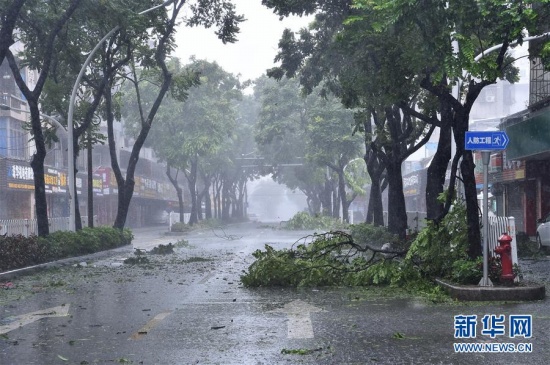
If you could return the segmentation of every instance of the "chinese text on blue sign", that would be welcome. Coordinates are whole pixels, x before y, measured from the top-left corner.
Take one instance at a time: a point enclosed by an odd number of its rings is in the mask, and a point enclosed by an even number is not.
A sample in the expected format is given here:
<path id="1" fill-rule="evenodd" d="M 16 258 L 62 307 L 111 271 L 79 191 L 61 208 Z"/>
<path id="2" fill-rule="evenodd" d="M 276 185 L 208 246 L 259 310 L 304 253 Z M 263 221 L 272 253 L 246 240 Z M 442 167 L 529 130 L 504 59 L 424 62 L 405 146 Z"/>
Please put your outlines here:
<path id="1" fill-rule="evenodd" d="M 507 146 L 509 142 L 509 139 L 505 131 L 467 131 L 465 135 L 465 150 L 504 150 Z"/>

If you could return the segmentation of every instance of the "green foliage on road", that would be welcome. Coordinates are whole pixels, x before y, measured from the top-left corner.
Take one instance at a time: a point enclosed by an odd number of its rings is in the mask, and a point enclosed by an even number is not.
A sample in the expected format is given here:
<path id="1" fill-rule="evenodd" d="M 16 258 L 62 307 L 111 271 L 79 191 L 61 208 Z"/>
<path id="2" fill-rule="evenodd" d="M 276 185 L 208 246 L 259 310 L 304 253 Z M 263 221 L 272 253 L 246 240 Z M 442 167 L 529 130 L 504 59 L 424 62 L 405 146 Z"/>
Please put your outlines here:
<path id="1" fill-rule="evenodd" d="M 325 351 L 329 351 L 331 350 L 330 346 L 325 349 L 321 348 L 323 347 L 311 349 L 304 348 L 292 349 L 288 349 L 284 348 L 281 350 L 281 354 L 286 355 L 308 355 L 325 350 Z"/>
<path id="2" fill-rule="evenodd" d="M 441 223 L 437 224 L 431 221 L 427 221 L 427 227 L 420 232 L 412 244 L 405 259 L 418 267 L 423 276 L 428 277 L 452 277 L 453 265 L 457 262 L 462 262 L 469 261 L 467 253 L 468 243 L 466 216 L 466 206 L 459 201 L 455 201 L 453 208 L 445 217 Z"/>
<path id="3" fill-rule="evenodd" d="M 9 236 L 0 236 L 0 271 L 5 271 L 17 269 L 65 258 L 79 256 L 126 245 L 131 243 L 133 235 L 129 229 L 120 230 L 110 227 L 102 227 L 92 228 L 86 227 L 77 232 L 65 231 L 60 231 L 54 232 L 45 237 L 40 237 L 34 236 L 26 237 L 21 235 Z"/>
<path id="4" fill-rule="evenodd" d="M 373 251 L 369 248 L 380 250 L 386 238 L 391 239 L 395 237 L 385 232 L 385 228 L 362 224 L 351 227 L 351 234 L 343 231 L 336 231 L 308 236 L 309 242 L 300 243 L 290 249 L 276 250 L 269 245 L 265 245 L 265 251 L 257 250 L 252 255 L 257 259 L 241 277 L 242 283 L 246 286 L 254 287 L 263 286 L 289 286 L 293 287 L 310 286 L 328 286 L 341 285 L 358 286 L 374 284 L 392 284 L 402 280 L 408 274 L 418 277 L 417 272 L 413 270 L 409 273 L 400 267 L 398 263 L 387 259 L 382 253 Z M 372 233 L 373 240 L 369 240 L 367 232 Z"/>
<path id="5" fill-rule="evenodd" d="M 306 212 L 298 212 L 289 220 L 284 224 L 284 228 L 291 230 L 303 230 L 318 229 L 323 230 L 338 229 L 342 229 L 347 228 L 348 224 L 332 217 L 324 216 L 317 215 L 313 216 Z"/>
<path id="6" fill-rule="evenodd" d="M 161 255 L 172 254 L 174 253 L 174 248 L 175 246 L 171 242 L 166 245 L 162 244 L 160 244 L 152 249 L 150 252 L 152 254 L 157 254 Z"/>
<path id="7" fill-rule="evenodd" d="M 442 278 L 463 284 L 470 284 L 479 282 L 482 272 L 479 260 L 469 260 L 467 253 L 468 245 L 466 225 L 466 208 L 457 200 L 452 211 L 437 225 L 431 223 L 411 241 L 401 241 L 384 228 L 366 224 L 351 225 L 349 232 L 335 231 L 309 236 L 298 244 L 289 249 L 277 250 L 267 244 L 264 250 L 257 250 L 253 254 L 256 260 L 241 277 L 243 285 L 251 287 L 270 286 L 310 287 L 317 286 L 353 286 L 386 285 L 410 289 L 415 288 L 420 291 L 433 290 L 433 278 Z M 491 277 L 498 279 L 498 265 L 491 265 Z"/>
<path id="8" fill-rule="evenodd" d="M 218 228 L 224 225 L 219 219 L 211 218 L 208 219 L 204 219 L 200 220 L 195 224 L 191 225 L 181 222 L 177 222 L 171 225 L 170 230 L 172 232 L 188 232 L 194 230 L 206 229 L 211 228 Z"/>

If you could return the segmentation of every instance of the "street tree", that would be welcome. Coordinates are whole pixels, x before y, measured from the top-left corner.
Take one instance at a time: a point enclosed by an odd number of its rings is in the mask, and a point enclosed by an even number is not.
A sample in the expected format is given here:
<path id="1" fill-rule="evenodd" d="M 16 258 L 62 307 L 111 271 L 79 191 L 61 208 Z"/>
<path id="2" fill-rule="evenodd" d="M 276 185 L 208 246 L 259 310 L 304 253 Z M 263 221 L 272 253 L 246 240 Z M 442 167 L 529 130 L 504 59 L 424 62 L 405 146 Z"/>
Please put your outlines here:
<path id="1" fill-rule="evenodd" d="M 420 119 L 445 126 L 445 140 L 440 151 L 446 155 L 435 160 L 440 165 L 437 180 L 432 186 L 442 185 L 442 167 L 447 165 L 449 128 L 451 128 L 456 144 L 456 151 L 451 164 L 450 192 L 442 212 L 435 220 L 439 221 L 449 210 L 454 194 L 455 183 L 458 167 L 461 174 L 467 211 L 468 234 L 469 244 L 468 253 L 471 258 L 481 254 L 481 244 L 476 185 L 472 152 L 465 149 L 465 133 L 468 129 L 471 108 L 483 88 L 503 78 L 513 82 L 517 77 L 517 71 L 511 65 L 513 61 L 508 53 L 513 42 L 521 43 L 527 32 L 532 34 L 538 30 L 547 16 L 549 7 L 546 1 L 532 3 L 514 2 L 503 2 L 494 0 L 457 2 L 453 3 L 438 1 L 401 1 L 391 2 L 387 1 L 373 2 L 357 0 L 354 5 L 366 15 L 353 18 L 353 22 L 359 21 L 366 41 L 371 34 L 391 32 L 396 38 L 408 39 L 402 45 L 403 50 L 394 63 L 409 65 L 410 74 L 423 91 L 439 103 L 440 115 L 421 113 L 409 106 L 404 108 Z M 502 45 L 493 53 L 484 54 L 484 50 L 496 45 Z M 452 94 L 452 85 L 458 89 L 458 93 Z M 413 33 L 415 38 L 406 38 Z M 431 191 L 442 191 L 439 187 Z"/>
<path id="2" fill-rule="evenodd" d="M 314 104 L 310 107 L 308 124 L 306 128 L 307 141 L 305 151 L 305 157 L 323 166 L 327 166 L 337 177 L 336 185 L 341 208 L 343 220 L 349 222 L 348 210 L 351 203 L 356 196 L 356 191 L 349 189 L 345 175 L 345 169 L 351 161 L 364 154 L 362 147 L 362 140 L 359 136 L 352 133 L 354 123 L 353 112 L 344 108 L 338 100 L 329 94 L 326 98 L 319 97 L 315 98 L 315 91 L 309 96 L 314 99 Z"/>
<path id="3" fill-rule="evenodd" d="M 258 118 L 259 104 L 253 95 L 242 95 L 242 98 L 235 101 L 236 120 L 233 133 L 225 141 L 214 158 L 210 160 L 209 167 L 213 177 L 213 191 L 219 193 L 214 195 L 216 218 L 234 218 L 241 219 L 246 217 L 247 182 L 261 176 L 263 169 L 263 165 L 254 138 L 254 133 Z M 224 191 L 231 191 L 231 200 L 225 199 L 219 194 Z M 209 201 L 205 200 L 205 207 L 209 207 Z M 229 214 L 229 204 L 233 210 Z M 246 86 L 247 82 L 241 85 Z"/>
<path id="4" fill-rule="evenodd" d="M 271 173 L 275 181 L 285 185 L 292 189 L 298 189 L 306 195 L 311 213 L 318 214 L 332 215 L 331 197 L 333 190 L 331 181 L 324 168 L 304 159 L 305 153 L 305 144 L 306 108 L 306 101 L 300 94 L 297 80 L 291 79 L 282 79 L 278 83 L 264 76 L 255 81 L 254 95 L 260 104 L 258 122 L 256 126 L 256 142 L 266 167 L 271 166 L 265 173 Z M 298 166 L 288 166 L 293 164 Z"/>
<path id="5" fill-rule="evenodd" d="M 104 95 L 106 99 L 109 147 L 111 156 L 111 163 L 118 187 L 118 209 L 114 227 L 122 229 L 124 227 L 134 189 L 134 175 L 140 152 L 149 134 L 159 108 L 164 98 L 167 93 L 184 95 L 194 81 L 184 78 L 173 84 L 173 74 L 167 66 L 167 58 L 175 46 L 173 36 L 179 18 L 180 12 L 184 5 L 188 5 L 188 16 L 184 17 L 183 23 L 188 26 L 194 26 L 217 27 L 216 35 L 224 43 L 236 41 L 236 36 L 239 31 L 239 23 L 245 19 L 235 12 L 235 7 L 230 1 L 222 0 L 203 0 L 195 2 L 189 2 L 185 0 L 177 0 L 172 3 L 171 8 L 164 23 L 155 28 L 157 35 L 152 40 L 156 46 L 150 57 L 142 58 L 134 57 L 131 75 L 128 79 L 133 85 L 136 95 L 138 115 L 134 122 L 140 128 L 136 136 L 124 178 L 117 160 L 113 128 L 114 117 L 112 105 L 111 88 L 106 88 Z M 160 85 L 156 96 L 150 104 L 141 99 L 141 85 L 145 83 L 137 76 L 146 74 L 156 74 L 153 82 Z M 140 72 L 137 71 L 140 66 Z"/>
<path id="6" fill-rule="evenodd" d="M 302 95 L 298 81 L 294 79 L 284 79 L 277 83 L 270 80 L 263 91 L 263 99 L 258 126 L 257 141 L 265 151 L 262 153 L 272 156 L 274 164 L 296 161 L 296 157 L 303 157 L 303 163 L 319 167 L 325 171 L 325 188 L 320 199 L 324 208 L 332 212 L 332 216 L 338 216 L 341 208 L 343 217 L 347 222 L 349 205 L 355 196 L 353 192 L 349 193 L 344 171 L 348 163 L 362 154 L 360 137 L 352 134 L 353 124 L 353 112 L 342 107 L 339 101 L 330 95 L 321 96 L 319 88 L 309 95 Z M 316 191 L 315 187 L 303 190 L 306 195 Z M 290 175 L 293 179 L 298 176 L 294 170 Z M 284 167 L 280 173 L 287 174 Z M 310 196 L 308 200 L 313 202 L 314 198 Z M 331 199 L 332 194 L 336 199 Z"/>
<path id="7" fill-rule="evenodd" d="M 282 37 L 282 69 L 288 71 L 302 69 L 301 73 L 308 76 L 305 81 L 315 81 L 320 78 L 307 68 L 317 60 L 323 60 L 333 48 L 326 48 L 329 52 L 314 52 L 312 45 L 335 44 L 334 39 L 342 40 L 352 55 L 364 56 L 358 59 L 353 57 L 329 58 L 339 60 L 363 60 L 369 58 L 383 39 L 387 46 L 378 49 L 381 69 L 371 69 L 368 77 L 375 77 L 379 74 L 390 76 L 390 82 L 380 82 L 381 96 L 399 106 L 402 110 L 424 122 L 442 127 L 441 146 L 434 160 L 435 166 L 430 171 L 428 198 L 432 203 L 442 189 L 449 153 L 451 130 L 456 141 L 457 151 L 451 165 L 451 193 L 440 215 L 432 218 L 438 222 L 448 212 L 453 194 L 459 163 L 463 182 L 467 209 L 469 254 L 473 258 L 481 253 L 479 222 L 472 151 L 464 151 L 464 138 L 472 105 L 483 88 L 500 78 L 514 81 L 516 73 L 507 54 L 510 44 L 515 41 L 521 42 L 527 29 L 531 34 L 537 31 L 547 18 L 548 5 L 543 1 L 532 6 L 521 2 L 510 4 L 492 0 L 452 3 L 437 1 L 377 1 L 357 0 L 347 14 L 343 32 L 334 33 L 335 37 L 322 37 L 323 30 L 318 27 L 316 33 L 301 32 L 302 43 L 310 47 L 299 46 L 288 32 Z M 282 0 L 264 1 L 282 15 L 293 13 L 311 13 L 313 8 L 318 9 L 326 16 L 330 1 L 308 1 L 299 4 Z M 497 44 L 503 44 L 495 53 L 483 55 L 483 50 Z M 457 97 L 451 94 L 451 88 L 456 84 L 461 94 Z M 282 74 L 279 68 L 271 73 L 276 76 Z M 419 99 L 417 103 L 410 103 L 415 98 Z M 475 58 L 480 52 L 484 57 Z M 323 21 L 322 17 L 318 15 L 316 19 Z M 393 73 L 383 71 L 393 69 Z M 390 104 L 376 103 L 382 106 Z M 385 58 L 381 55 L 391 55 Z"/>
<path id="8" fill-rule="evenodd" d="M 24 52 L 16 55 L 9 49 L 3 51 L 8 61 L 17 85 L 26 99 L 30 110 L 30 130 L 36 146 L 36 150 L 31 159 L 31 167 L 33 171 L 35 194 L 35 204 L 38 235 L 45 236 L 49 234 L 49 230 L 44 172 L 44 160 L 47 152 L 40 114 L 39 105 L 44 86 L 57 54 L 63 50 L 65 46 L 60 37 L 70 21 L 71 17 L 82 1 L 78 0 L 56 2 L 28 2 L 20 10 L 15 26 L 18 30 L 18 38 L 25 46 Z M 23 78 L 23 66 L 38 72 L 38 78 L 33 85 Z M 10 27 L 7 23 L 2 26 Z M 26 5 L 33 7 L 27 9 Z"/>
<path id="9" fill-rule="evenodd" d="M 113 29 L 117 29 L 106 41 L 101 44 L 92 61 L 85 69 L 74 101 L 73 126 L 73 141 L 75 176 L 78 170 L 77 159 L 82 148 L 91 149 L 89 135 L 94 120 L 105 119 L 104 99 L 103 95 L 105 90 L 123 67 L 127 67 L 131 59 L 132 52 L 137 53 L 144 49 L 142 57 L 150 57 L 152 50 L 147 47 L 150 37 L 147 29 L 162 23 L 166 17 L 161 16 L 165 10 L 158 9 L 145 15 L 140 15 L 128 10 L 126 2 L 122 1 L 96 4 L 91 7 L 82 7 L 73 14 L 74 21 L 69 24 L 66 31 L 59 36 L 65 45 L 65 51 L 58 54 L 55 64 L 45 85 L 45 92 L 41 100 L 42 110 L 47 114 L 67 115 L 69 112 L 74 84 L 88 55 L 80 51 L 94 49 L 100 40 Z M 75 202 L 75 216 L 76 229 L 82 228 L 77 193 L 74 198 Z M 148 7 L 150 2 L 134 2 L 134 8 Z M 93 208 L 91 194 L 88 198 L 88 208 Z M 92 170 L 88 167 L 88 180 L 92 180 Z M 106 19 L 103 14 L 112 14 Z M 94 212 L 89 209 L 88 216 Z M 102 140 L 100 133 L 95 134 Z M 88 164 L 93 163 L 89 159 Z"/>
<path id="10" fill-rule="evenodd" d="M 362 30 L 353 23 L 345 24 L 347 18 L 357 13 L 351 6 L 351 1 L 342 0 L 337 2 L 320 1 L 313 4 L 318 11 L 308 29 L 303 29 L 296 35 L 286 29 L 279 43 L 279 53 L 276 59 L 281 60 L 281 66 L 271 69 L 268 74 L 273 77 L 298 77 L 306 92 L 310 92 L 320 84 L 326 92 L 331 92 L 338 96 L 346 107 L 359 109 L 356 120 L 356 130 L 365 133 L 365 160 L 372 184 L 367 221 L 383 225 L 381 190 L 384 171 L 389 188 L 388 199 L 389 218 L 388 223 L 391 231 L 404 238 L 407 226 L 405 201 L 402 188 L 401 163 L 423 145 L 428 139 L 434 127 L 427 129 L 426 124 L 403 110 L 400 105 L 414 105 L 418 87 L 414 87 L 401 76 L 407 65 L 393 64 L 392 61 L 399 52 L 400 44 L 386 35 L 371 34 L 367 43 L 362 36 Z M 300 14 L 311 12 L 310 2 L 301 3 L 299 7 L 290 2 L 274 1 L 270 3 L 281 16 L 296 12 Z M 398 85 L 400 89 L 392 88 L 385 85 Z"/>
<path id="11" fill-rule="evenodd" d="M 170 25 L 162 11 L 143 18 L 131 10 L 136 3 L 129 4 L 127 0 L 112 2 L 94 2 L 70 1 L 27 1 L 18 13 L 17 21 L 15 26 L 18 30 L 18 38 L 24 46 L 23 51 L 15 56 L 8 49 L 7 57 L 18 85 L 28 102 L 31 113 L 31 132 L 37 150 L 31 163 L 34 172 L 36 208 L 39 234 L 44 235 L 48 234 L 47 210 L 43 180 L 43 162 L 46 151 L 44 143 L 49 131 L 44 131 L 39 121 L 38 102 L 50 110 L 65 110 L 68 102 L 69 78 L 77 73 L 86 55 L 82 53 L 82 49 L 88 49 L 107 33 L 107 29 L 117 30 L 118 34 L 127 36 L 112 39 L 103 55 L 103 59 L 109 59 L 108 67 L 91 67 L 86 70 L 92 74 L 103 76 L 94 80 L 100 85 L 93 90 L 93 82 L 84 85 L 83 97 L 86 101 L 78 105 L 87 107 L 81 110 L 82 122 L 76 124 L 74 143 L 77 152 L 79 136 L 88 129 L 102 94 L 101 88 L 114 85 L 111 81 L 105 83 L 112 71 L 125 64 L 119 60 L 128 58 L 128 39 L 132 40 L 143 49 L 144 37 L 139 35 L 139 30 L 143 34 L 147 34 L 146 29 L 150 30 L 153 37 L 161 32 L 163 28 L 174 28 L 175 21 Z M 23 79 L 19 65 L 24 65 L 30 69 L 38 71 L 39 76 L 34 86 L 32 81 L 27 85 Z M 210 13 L 206 11 L 188 19 L 188 25 L 192 26 L 200 24 Z M 145 63 L 151 63 L 154 52 L 149 51 L 148 56 L 140 56 Z M 4 10 L 13 12 L 21 1 L 16 1 Z M 228 12 L 219 12 L 213 18 L 223 18 Z M 46 87 L 47 82 L 51 84 L 58 83 L 57 88 Z M 7 20 L 2 29 L 7 31 L 10 25 Z M 143 6 L 151 6 L 150 2 L 143 0 Z M 176 10 L 179 3 L 174 2 L 172 8 Z M 61 75 L 66 76 L 63 82 L 59 79 Z M 129 35 L 135 28 L 138 32 Z M 87 74 L 84 79 L 92 79 Z M 197 5 L 190 5 L 195 10 Z M 115 56 L 119 51 L 121 55 Z"/>
<path id="12" fill-rule="evenodd" d="M 200 197 L 205 195 L 209 191 L 212 169 L 208 168 L 208 160 L 216 155 L 226 139 L 230 137 L 235 124 L 234 100 L 240 97 L 239 81 L 233 75 L 226 72 L 218 64 L 192 58 L 190 65 L 181 66 L 178 59 L 172 59 L 169 66 L 186 80 L 190 80 L 194 85 L 186 85 L 185 98 L 174 98 L 172 93 L 159 109 L 159 117 L 163 120 L 152 128 L 150 144 L 161 160 L 165 161 L 170 168 L 176 169 L 184 174 L 187 180 L 191 201 L 191 214 L 189 224 L 196 224 L 199 219 Z M 141 86 L 140 101 L 130 94 L 125 100 L 123 112 L 129 129 L 138 133 L 142 128 L 137 115 L 139 102 L 143 103 L 152 100 L 159 88 L 142 73 L 139 78 L 141 82 L 150 84 Z M 202 176 L 203 191 L 199 187 L 199 180 Z"/>
<path id="13" fill-rule="evenodd" d="M 9 49 L 15 42 L 14 33 L 21 9 L 27 0 L 2 0 L 0 3 L 1 12 L 0 10 L 0 64 L 2 64 Z"/>

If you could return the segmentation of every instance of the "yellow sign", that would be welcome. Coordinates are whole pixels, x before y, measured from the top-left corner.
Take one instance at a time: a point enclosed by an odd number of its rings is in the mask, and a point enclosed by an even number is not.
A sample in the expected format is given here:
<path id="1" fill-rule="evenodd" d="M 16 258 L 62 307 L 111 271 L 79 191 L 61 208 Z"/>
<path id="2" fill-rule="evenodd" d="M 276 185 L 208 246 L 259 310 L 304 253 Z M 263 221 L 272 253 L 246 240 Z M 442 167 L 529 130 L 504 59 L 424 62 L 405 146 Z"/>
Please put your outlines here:
<path id="1" fill-rule="evenodd" d="M 8 188 L 18 189 L 33 190 L 34 190 L 34 185 L 28 184 L 18 183 L 14 183 L 8 182 Z"/>

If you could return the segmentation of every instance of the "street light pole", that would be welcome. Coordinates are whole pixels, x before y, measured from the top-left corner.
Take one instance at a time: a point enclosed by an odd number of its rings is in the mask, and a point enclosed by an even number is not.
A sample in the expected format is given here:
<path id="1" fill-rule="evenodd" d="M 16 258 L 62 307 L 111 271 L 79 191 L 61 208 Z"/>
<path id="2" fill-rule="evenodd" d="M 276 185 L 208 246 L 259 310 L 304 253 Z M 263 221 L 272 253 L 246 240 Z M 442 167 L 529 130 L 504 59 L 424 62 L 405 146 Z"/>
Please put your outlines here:
<path id="1" fill-rule="evenodd" d="M 120 29 L 120 26 L 116 26 L 100 40 L 92 50 L 83 64 L 73 87 L 69 105 L 68 116 L 68 165 L 69 203 L 70 207 L 69 226 L 69 231 L 75 231 L 76 227 L 75 186 L 75 176 L 74 145 L 74 121 L 73 123 L 74 108 L 76 97 L 81 80 L 87 67 L 92 60 L 94 55 L 104 42 L 116 32 Z M 171 4 L 175 0 L 169 0 L 161 4 L 138 13 L 139 16 L 162 7 L 165 7 Z"/>
<path id="2" fill-rule="evenodd" d="M 491 47 L 485 50 L 474 58 L 474 61 L 478 61 L 487 54 L 492 52 L 498 50 L 503 47 L 504 44 L 500 44 Z M 523 38 L 522 41 L 527 42 L 527 41 L 536 40 L 550 36 L 550 32 L 547 32 L 542 34 Z M 513 47 L 517 45 L 519 41 L 514 41 L 509 44 L 509 46 Z"/>

